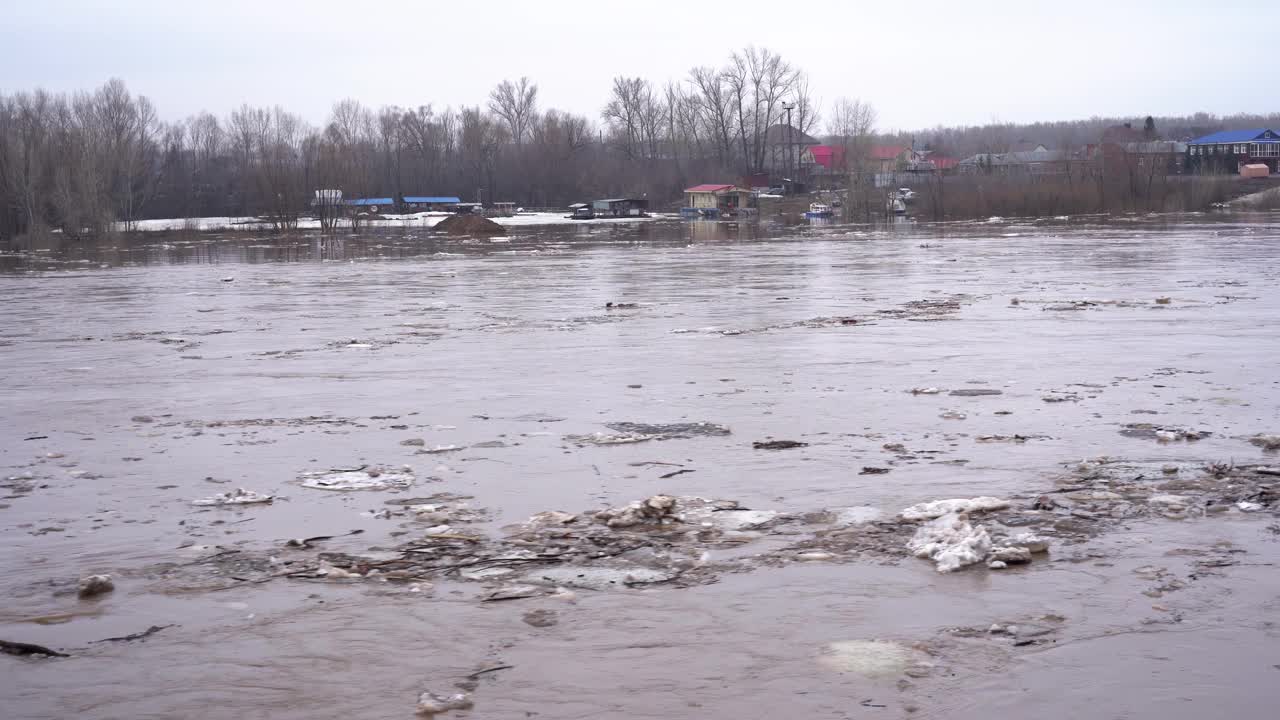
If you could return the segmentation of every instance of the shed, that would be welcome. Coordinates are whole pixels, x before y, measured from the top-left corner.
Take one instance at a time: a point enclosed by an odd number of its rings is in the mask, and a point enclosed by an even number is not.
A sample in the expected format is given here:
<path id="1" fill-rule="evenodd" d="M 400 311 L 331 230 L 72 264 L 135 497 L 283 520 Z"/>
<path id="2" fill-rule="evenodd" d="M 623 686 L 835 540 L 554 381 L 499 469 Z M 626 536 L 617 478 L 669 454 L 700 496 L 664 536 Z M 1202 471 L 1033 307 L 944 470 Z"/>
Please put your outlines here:
<path id="1" fill-rule="evenodd" d="M 347 201 L 346 204 L 372 213 L 377 213 L 380 209 L 392 209 L 395 204 L 394 199 L 389 197 L 382 198 L 360 198 Z"/>
<path id="2" fill-rule="evenodd" d="M 409 209 L 416 210 L 450 210 L 460 202 L 459 197 L 439 196 L 406 196 L 402 199 Z"/>
<path id="3" fill-rule="evenodd" d="M 1264 163 L 1252 163 L 1250 164 L 1245 164 L 1240 167 L 1240 175 L 1244 178 L 1267 178 L 1270 174 L 1270 167 Z"/>
<path id="4" fill-rule="evenodd" d="M 594 201 L 591 206 L 593 212 L 596 216 L 611 217 L 645 217 L 648 209 L 648 200 L 643 198 L 615 198 Z"/>
<path id="5" fill-rule="evenodd" d="M 688 188 L 684 191 L 685 205 L 682 214 L 689 215 L 735 215 L 750 211 L 755 208 L 755 197 L 752 191 L 732 185 L 724 184 L 704 184 Z"/>

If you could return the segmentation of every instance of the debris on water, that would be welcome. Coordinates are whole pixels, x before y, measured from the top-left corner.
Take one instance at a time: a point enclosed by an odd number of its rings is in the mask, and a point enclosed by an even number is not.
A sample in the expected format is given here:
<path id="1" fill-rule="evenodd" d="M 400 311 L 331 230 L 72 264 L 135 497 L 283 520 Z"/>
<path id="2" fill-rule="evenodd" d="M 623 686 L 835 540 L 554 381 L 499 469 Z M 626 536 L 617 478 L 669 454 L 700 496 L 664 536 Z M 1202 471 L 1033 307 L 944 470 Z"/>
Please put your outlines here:
<path id="1" fill-rule="evenodd" d="M 546 588 L 533 585 L 523 584 L 502 587 L 489 593 L 482 597 L 482 602 L 495 602 L 538 597 L 546 594 Z"/>
<path id="2" fill-rule="evenodd" d="M 522 616 L 522 621 L 531 626 L 541 628 L 550 627 L 558 624 L 558 616 L 555 611 L 544 609 L 537 609 L 526 612 Z"/>
<path id="3" fill-rule="evenodd" d="M 839 672 L 851 672 L 871 678 L 886 677 L 904 673 L 914 665 L 927 665 L 923 654 L 899 643 L 884 641 L 853 640 L 849 641 L 833 642 L 827 645 L 818 658 L 818 662 L 829 669 Z"/>
<path id="4" fill-rule="evenodd" d="M 934 387 L 917 387 L 910 390 L 909 392 L 914 395 L 932 395 L 941 394 L 941 389 Z"/>
<path id="5" fill-rule="evenodd" d="M 946 410 L 939 415 L 940 419 L 955 420 L 963 420 L 967 419 L 967 414 L 963 412 L 955 410 Z"/>
<path id="6" fill-rule="evenodd" d="M 800 561 L 805 562 L 823 562 L 833 560 L 836 556 L 831 553 L 823 551 L 804 551 L 796 554 L 795 558 Z"/>
<path id="7" fill-rule="evenodd" d="M 1009 435 L 991 434 L 993 435 L 980 435 L 975 437 L 976 442 L 1004 442 L 1023 443 L 1029 440 L 1038 439 L 1047 439 L 1049 436 L 1041 435 L 1023 435 L 1019 434 Z"/>
<path id="8" fill-rule="evenodd" d="M 610 433 L 597 432 L 586 435 L 567 435 L 564 439 L 568 442 L 572 442 L 576 444 L 587 444 L 607 446 L 612 445 L 630 444 L 655 440 L 658 436 L 635 433 Z"/>
<path id="9" fill-rule="evenodd" d="M 402 440 L 399 444 L 403 446 L 414 447 L 420 447 L 425 446 L 425 440 L 421 438 L 409 438 L 411 439 Z"/>
<path id="10" fill-rule="evenodd" d="M 998 562 L 1006 564 L 1023 564 L 1030 563 L 1032 559 L 1032 555 L 1030 551 L 1025 548 L 1019 547 L 997 547 L 992 550 L 989 557 L 992 562 Z"/>
<path id="11" fill-rule="evenodd" d="M 671 568 L 652 568 L 640 566 L 609 567 L 605 566 L 578 566 L 567 565 L 535 570 L 526 573 L 522 578 L 523 582 L 561 587 L 572 587 L 591 590 L 608 590 L 643 585 L 668 582 L 680 576 L 679 570 Z"/>
<path id="12" fill-rule="evenodd" d="M 394 470 L 378 467 L 366 467 L 347 470 L 339 469 L 305 473 L 300 478 L 301 485 L 308 488 L 326 490 L 341 491 L 404 489 L 413 485 L 415 479 L 412 470 L 406 466 Z"/>
<path id="13" fill-rule="evenodd" d="M 1003 390 L 981 388 L 965 388 L 953 390 L 949 393 L 950 396 L 963 397 L 994 396 L 1003 394 Z"/>
<path id="14" fill-rule="evenodd" d="M 612 302 L 608 302 L 604 305 L 606 309 L 615 310 L 623 310 L 638 309 L 639 307 L 638 303 Z"/>
<path id="15" fill-rule="evenodd" d="M 1162 426 L 1149 423 L 1130 423 L 1122 426 L 1120 434 L 1127 437 L 1146 439 L 1154 439 L 1162 443 L 1181 441 L 1194 442 L 1211 436 L 1212 432 L 1190 430 L 1185 428 Z"/>
<path id="16" fill-rule="evenodd" d="M 418 451 L 421 454 L 443 454 L 463 450 L 463 446 L 452 445 L 440 445 L 429 449 L 425 449 Z"/>
<path id="17" fill-rule="evenodd" d="M 575 514 L 561 511 L 544 511 L 531 516 L 528 522 L 530 525 L 539 526 L 563 526 L 574 522 L 579 516 Z"/>
<path id="18" fill-rule="evenodd" d="M 193 506 L 228 506 L 252 504 L 271 504 L 274 500 L 275 496 L 260 493 L 242 488 L 238 488 L 224 493 L 220 493 L 191 502 Z"/>
<path id="19" fill-rule="evenodd" d="M 1253 445 L 1271 451 L 1276 450 L 1280 450 L 1280 435 L 1260 434 L 1250 438 L 1249 442 Z"/>
<path id="20" fill-rule="evenodd" d="M 429 718 L 441 714 L 456 710 L 471 710 L 475 704 L 468 693 L 458 693 L 450 695 L 440 695 L 427 690 L 420 694 L 415 711 L 417 715 Z"/>
<path id="21" fill-rule="evenodd" d="M 10 641 L 0 639 L 0 652 L 7 654 L 18 656 L 70 657 L 70 655 L 36 644 Z"/>
<path id="22" fill-rule="evenodd" d="M 1006 509 L 1011 505 L 1008 501 L 990 496 L 983 496 L 968 499 L 962 498 L 939 500 L 917 504 L 904 509 L 900 514 L 904 520 L 913 521 L 927 520 L 941 517 L 948 514 L 990 511 Z"/>
<path id="23" fill-rule="evenodd" d="M 84 598 L 89 598 L 104 594 L 113 591 L 115 588 L 112 576 L 107 574 L 99 574 L 84 577 L 79 580 L 77 589 L 79 597 Z"/>
<path id="24" fill-rule="evenodd" d="M 153 625 L 146 630 L 140 632 L 118 637 L 114 637 L 93 641 L 94 643 L 117 642 L 128 642 L 136 640 L 144 639 L 163 630 L 175 626 L 171 625 L 157 626 Z"/>
<path id="25" fill-rule="evenodd" d="M 884 514 L 880 509 L 872 507 L 848 507 L 832 511 L 834 516 L 833 524 L 838 528 L 862 525 L 876 521 L 882 518 Z"/>
<path id="26" fill-rule="evenodd" d="M 1049 394 L 1042 396 L 1042 401 L 1048 403 L 1079 402 L 1082 398 L 1073 392 L 1061 391 L 1053 391 Z"/>
<path id="27" fill-rule="evenodd" d="M 1169 305 L 1172 301 L 1170 297 L 1159 297 L 1155 299 L 1155 303 L 1159 305 Z"/>
<path id="28" fill-rule="evenodd" d="M 1001 545 L 1005 547 L 1022 548 L 1033 554 L 1043 553 L 1048 551 L 1049 547 L 1049 543 L 1048 539 L 1029 533 L 1023 533 L 1001 540 Z"/>
<path id="29" fill-rule="evenodd" d="M 861 475 L 866 475 L 885 474 L 890 472 L 889 468 L 876 467 L 868 466 L 864 466 L 859 473 Z"/>
<path id="30" fill-rule="evenodd" d="M 649 423 L 624 422 L 606 423 L 606 427 L 618 433 L 626 435 L 639 435 L 661 440 L 683 438 L 726 436 L 731 434 L 731 430 L 726 426 L 708 422 L 653 424 Z"/>
<path id="31" fill-rule="evenodd" d="M 806 447 L 810 444 L 805 442 L 790 440 L 771 440 L 767 441 L 756 441 L 752 443 L 753 448 L 759 450 L 779 450 Z"/>
<path id="32" fill-rule="evenodd" d="M 233 282 L 235 278 L 231 276 L 229 276 L 221 278 L 221 282 L 222 282 L 226 283 Z"/>
<path id="33" fill-rule="evenodd" d="M 973 527 L 964 513 L 952 512 L 935 518 L 921 526 L 907 544 L 907 548 L 917 557 L 933 560 L 939 573 L 951 572 L 966 566 L 982 562 L 988 558 L 992 548 L 991 538 L 984 526 Z"/>
<path id="34" fill-rule="evenodd" d="M 622 507 L 602 510 L 595 514 L 596 519 L 603 521 L 611 528 L 623 528 L 646 524 L 659 524 L 675 520 L 676 497 L 661 494 L 652 496 L 642 501 L 634 501 Z"/>

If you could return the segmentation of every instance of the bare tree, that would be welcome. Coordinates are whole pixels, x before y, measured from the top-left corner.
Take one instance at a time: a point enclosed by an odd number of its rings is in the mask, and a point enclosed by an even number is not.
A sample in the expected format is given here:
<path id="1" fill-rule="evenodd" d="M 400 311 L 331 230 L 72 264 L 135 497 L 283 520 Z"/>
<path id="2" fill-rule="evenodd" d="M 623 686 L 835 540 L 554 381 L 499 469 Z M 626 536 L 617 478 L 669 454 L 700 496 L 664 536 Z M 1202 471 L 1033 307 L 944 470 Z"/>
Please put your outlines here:
<path id="1" fill-rule="evenodd" d="M 510 80 L 504 80 L 491 91 L 488 103 L 488 110 L 505 123 L 507 132 L 514 144 L 518 146 L 522 145 L 536 116 L 537 111 L 536 106 L 538 87 L 526 77 L 522 77 L 515 84 Z"/>

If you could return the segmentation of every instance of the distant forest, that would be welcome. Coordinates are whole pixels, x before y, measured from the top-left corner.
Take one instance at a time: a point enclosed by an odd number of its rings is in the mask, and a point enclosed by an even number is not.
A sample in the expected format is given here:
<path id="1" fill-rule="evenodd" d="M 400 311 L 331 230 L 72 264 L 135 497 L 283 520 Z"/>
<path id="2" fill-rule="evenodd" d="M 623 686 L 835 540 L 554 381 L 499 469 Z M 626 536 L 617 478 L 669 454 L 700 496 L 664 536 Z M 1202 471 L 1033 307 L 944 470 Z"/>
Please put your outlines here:
<path id="1" fill-rule="evenodd" d="M 874 144 L 911 144 L 955 157 L 1003 150 L 1024 142 L 1069 149 L 1095 141 L 1106 127 L 1130 121 L 1140 128 L 1146 116 L 877 133 L 875 109 L 867 101 L 840 97 L 821 107 L 804 72 L 768 49 L 748 48 L 732 54 L 722 65 L 693 68 L 685 78 L 660 85 L 639 77 L 615 77 L 595 117 L 542 107 L 536 83 L 526 77 L 498 84 L 484 106 L 367 107 L 352 99 L 337 101 L 323 125 L 315 126 L 285 108 L 241 106 L 222 117 L 206 112 L 182 120 L 164 121 L 150 99 L 132 94 L 117 78 L 94 90 L 65 95 L 38 90 L 0 95 L 0 238 L 59 229 L 69 235 L 102 233 L 140 219 L 163 217 L 264 216 L 287 228 L 306 212 L 315 189 L 341 189 L 347 198 L 446 195 L 485 202 L 507 201 L 528 207 L 562 207 L 572 202 L 611 196 L 646 196 L 658 207 L 676 198 L 683 187 L 702 182 L 735 182 L 744 175 L 778 169 L 779 128 L 788 120 L 800 132 L 859 151 Z M 1179 140 L 1222 129 L 1280 125 L 1280 115 L 1154 117 L 1159 136 Z"/>

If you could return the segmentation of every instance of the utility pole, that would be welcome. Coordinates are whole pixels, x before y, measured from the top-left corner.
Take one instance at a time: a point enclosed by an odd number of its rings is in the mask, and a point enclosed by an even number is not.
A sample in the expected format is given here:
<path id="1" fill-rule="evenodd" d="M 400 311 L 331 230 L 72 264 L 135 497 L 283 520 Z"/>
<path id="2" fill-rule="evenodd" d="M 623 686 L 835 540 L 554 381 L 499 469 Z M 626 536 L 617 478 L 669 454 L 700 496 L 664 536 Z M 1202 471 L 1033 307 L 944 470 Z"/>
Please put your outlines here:
<path id="1" fill-rule="evenodd" d="M 786 146 L 784 152 L 785 171 L 786 175 L 790 176 L 792 167 L 791 154 L 793 150 L 792 141 L 792 129 L 791 112 L 796 107 L 795 103 L 784 100 L 781 107 L 786 111 L 786 126 L 785 130 Z M 787 177 L 783 180 L 794 180 L 794 178 Z M 793 181 L 787 185 L 794 185 Z"/>

